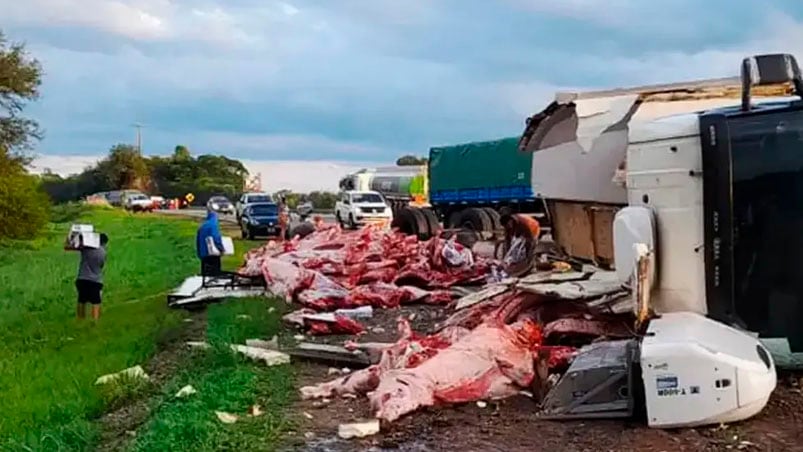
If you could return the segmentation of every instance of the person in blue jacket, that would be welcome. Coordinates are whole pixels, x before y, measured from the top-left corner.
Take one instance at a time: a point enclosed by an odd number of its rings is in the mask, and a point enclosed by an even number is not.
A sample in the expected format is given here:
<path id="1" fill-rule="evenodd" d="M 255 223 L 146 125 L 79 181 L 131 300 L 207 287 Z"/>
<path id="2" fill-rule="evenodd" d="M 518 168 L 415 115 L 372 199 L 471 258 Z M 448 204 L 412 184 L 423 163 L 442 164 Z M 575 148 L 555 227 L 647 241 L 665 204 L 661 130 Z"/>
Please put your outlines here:
<path id="1" fill-rule="evenodd" d="M 223 251 L 223 246 L 217 214 L 213 211 L 209 211 L 205 220 L 198 229 L 196 237 L 196 245 L 197 255 L 201 262 L 201 271 L 202 276 L 212 276 L 221 273 L 221 257 L 220 255 Z M 220 253 L 216 255 L 211 253 L 208 244 L 208 240 L 210 236 L 215 246 Z"/>

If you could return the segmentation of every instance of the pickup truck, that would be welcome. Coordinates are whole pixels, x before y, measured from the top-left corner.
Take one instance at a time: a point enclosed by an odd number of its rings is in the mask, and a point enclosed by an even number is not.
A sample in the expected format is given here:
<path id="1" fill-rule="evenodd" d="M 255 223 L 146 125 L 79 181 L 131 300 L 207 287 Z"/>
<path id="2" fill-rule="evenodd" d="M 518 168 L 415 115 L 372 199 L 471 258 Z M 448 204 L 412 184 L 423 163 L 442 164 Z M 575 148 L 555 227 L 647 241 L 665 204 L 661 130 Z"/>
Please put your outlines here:
<path id="1" fill-rule="evenodd" d="M 391 209 L 384 197 L 380 193 L 373 191 L 345 191 L 341 195 L 335 206 L 335 217 L 338 223 L 343 227 L 348 227 L 354 229 L 361 225 L 378 222 L 387 222 L 389 225 L 393 219 L 393 214 Z"/>
<path id="2" fill-rule="evenodd" d="M 151 212 L 153 209 L 153 202 L 150 197 L 146 195 L 141 193 L 131 194 L 125 197 L 125 209 L 134 212 Z"/>

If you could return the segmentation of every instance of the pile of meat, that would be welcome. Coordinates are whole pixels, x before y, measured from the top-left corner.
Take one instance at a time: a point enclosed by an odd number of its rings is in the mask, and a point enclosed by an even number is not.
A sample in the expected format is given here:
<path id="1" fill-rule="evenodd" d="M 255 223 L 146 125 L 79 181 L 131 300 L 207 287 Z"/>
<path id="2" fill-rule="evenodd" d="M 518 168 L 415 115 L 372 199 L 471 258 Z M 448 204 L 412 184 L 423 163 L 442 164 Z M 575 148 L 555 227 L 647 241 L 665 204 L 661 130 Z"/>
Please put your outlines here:
<path id="1" fill-rule="evenodd" d="M 400 339 L 394 344 L 379 344 L 381 358 L 377 364 L 332 381 L 300 389 L 304 398 L 324 398 L 347 394 L 367 395 L 377 418 L 392 421 L 423 406 L 509 397 L 527 388 L 535 394 L 543 394 L 550 375 L 565 370 L 578 347 L 600 338 L 632 338 L 631 319 L 611 314 L 600 301 L 612 291 L 621 294 L 620 284 L 586 276 L 586 289 L 563 274 L 554 278 L 537 278 L 537 282 L 555 282 L 574 285 L 567 292 L 552 284 L 545 290 L 527 279 L 493 283 L 480 292 L 465 297 L 452 304 L 455 310 L 431 335 L 417 335 L 404 318 L 399 320 Z M 356 232 L 343 232 L 336 225 L 319 229 L 308 237 L 283 243 L 271 243 L 248 254 L 241 274 L 264 275 L 269 291 L 304 307 L 284 317 L 287 321 L 303 326 L 311 334 L 354 334 L 363 331 L 363 326 L 345 313 L 378 308 L 393 308 L 406 303 L 418 302 L 444 304 L 453 302 L 449 287 L 457 285 L 486 284 L 493 263 L 474 257 L 471 252 L 453 241 L 436 238 L 427 241 L 370 226 Z M 362 348 L 368 345 L 349 341 L 346 348 Z M 568 300 L 562 293 L 575 297 Z"/>
<path id="2" fill-rule="evenodd" d="M 541 396 L 548 390 L 549 375 L 565 371 L 576 351 L 575 346 L 601 338 L 624 338 L 633 336 L 628 318 L 609 314 L 589 308 L 587 304 L 554 299 L 513 288 L 453 314 L 436 334 L 421 337 L 412 332 L 406 321 L 400 320 L 400 341 L 383 349 L 380 363 L 330 382 L 302 388 L 302 398 L 325 398 L 348 394 L 366 394 L 377 417 L 387 421 L 392 421 L 423 406 L 505 398 L 527 389 Z M 350 342 L 346 346 L 359 347 L 358 343 Z"/>
<path id="3" fill-rule="evenodd" d="M 484 283 L 489 268 L 488 263 L 474 258 L 470 250 L 452 240 L 436 238 L 420 242 L 417 237 L 369 225 L 356 232 L 345 232 L 335 225 L 326 225 L 303 239 L 298 238 L 282 243 L 272 242 L 247 254 L 245 264 L 240 273 L 251 276 L 264 275 L 269 292 L 301 305 L 310 312 L 327 312 L 363 306 L 372 306 L 378 308 L 393 308 L 405 303 L 418 302 L 437 304 L 449 303 L 453 298 L 447 288 L 456 285 Z M 316 334 L 337 333 L 355 333 L 361 331 L 360 323 L 336 314 L 335 321 L 324 324 L 319 321 L 306 322 L 309 330 Z M 296 313 L 290 317 L 298 318 L 300 313 Z"/>

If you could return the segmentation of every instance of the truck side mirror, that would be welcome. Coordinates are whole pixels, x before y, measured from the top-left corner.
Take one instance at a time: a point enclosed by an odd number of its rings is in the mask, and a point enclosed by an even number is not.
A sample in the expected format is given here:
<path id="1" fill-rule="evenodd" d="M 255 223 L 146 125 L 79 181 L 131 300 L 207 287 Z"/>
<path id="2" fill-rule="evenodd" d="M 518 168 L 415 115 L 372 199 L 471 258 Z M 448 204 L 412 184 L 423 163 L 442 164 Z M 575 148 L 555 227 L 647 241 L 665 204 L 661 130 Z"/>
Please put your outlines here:
<path id="1" fill-rule="evenodd" d="M 742 111 L 749 111 L 751 107 L 751 86 L 769 85 L 792 82 L 794 87 L 795 93 L 798 97 L 803 97 L 803 79 L 797 62 L 794 56 L 790 54 L 766 54 L 745 58 L 742 63 L 741 73 L 742 89 Z"/>

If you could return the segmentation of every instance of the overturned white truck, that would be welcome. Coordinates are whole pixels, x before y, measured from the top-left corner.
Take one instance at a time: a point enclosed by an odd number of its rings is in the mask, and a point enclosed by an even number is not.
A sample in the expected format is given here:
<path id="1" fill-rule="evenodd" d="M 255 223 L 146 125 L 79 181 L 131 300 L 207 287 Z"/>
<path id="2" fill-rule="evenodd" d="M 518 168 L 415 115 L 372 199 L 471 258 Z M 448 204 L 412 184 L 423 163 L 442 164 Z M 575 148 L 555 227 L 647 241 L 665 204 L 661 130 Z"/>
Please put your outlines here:
<path id="1" fill-rule="evenodd" d="M 645 338 L 630 345 L 610 343 L 581 353 L 546 400 L 547 414 L 559 417 L 606 415 L 614 406 L 602 395 L 611 390 L 600 370 L 613 369 L 627 361 L 631 348 L 641 376 L 649 424 L 662 427 L 733 421 L 751 416 L 762 409 L 776 383 L 775 366 L 800 368 L 803 345 L 803 169 L 803 79 L 793 56 L 775 53 L 744 59 L 740 77 L 587 93 L 560 93 L 546 110 L 530 118 L 520 142 L 520 151 L 533 153 L 533 187 L 537 197 L 546 200 L 554 239 L 569 255 L 594 260 L 607 254 L 623 281 L 629 278 L 641 302 L 658 316 L 649 325 Z"/>
<path id="2" fill-rule="evenodd" d="M 615 255 L 616 266 L 631 252 L 627 243 L 617 243 L 613 217 L 625 206 L 647 206 L 653 218 L 657 269 L 651 306 L 659 313 L 686 311 L 704 314 L 730 325 L 737 325 L 760 336 L 782 366 L 794 365 L 794 355 L 803 351 L 803 234 L 803 152 L 803 108 L 800 75 L 792 55 L 766 55 L 745 59 L 740 77 L 585 93 L 560 93 L 547 109 L 529 119 L 520 143 L 520 151 L 533 152 L 533 186 L 538 197 L 547 200 L 554 238 L 569 255 L 593 259 Z"/>

